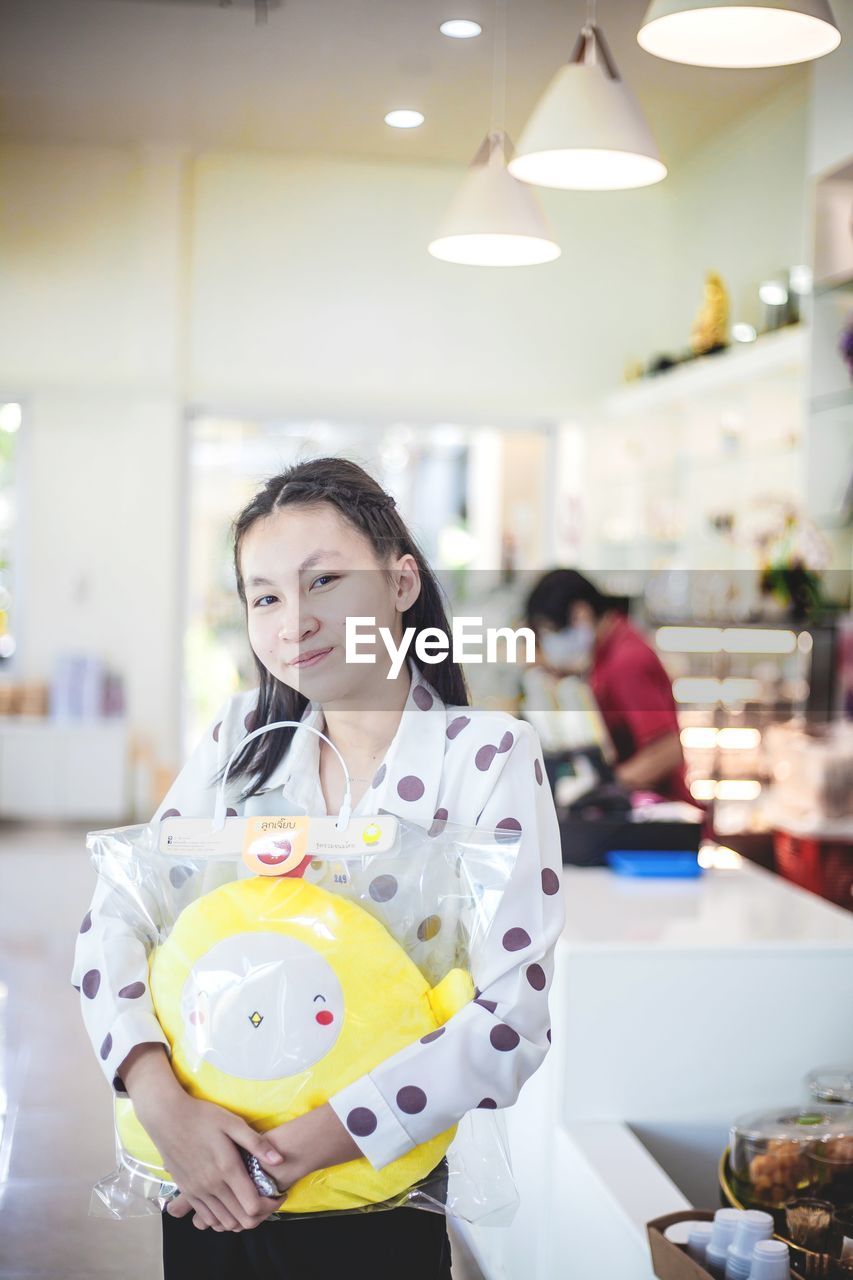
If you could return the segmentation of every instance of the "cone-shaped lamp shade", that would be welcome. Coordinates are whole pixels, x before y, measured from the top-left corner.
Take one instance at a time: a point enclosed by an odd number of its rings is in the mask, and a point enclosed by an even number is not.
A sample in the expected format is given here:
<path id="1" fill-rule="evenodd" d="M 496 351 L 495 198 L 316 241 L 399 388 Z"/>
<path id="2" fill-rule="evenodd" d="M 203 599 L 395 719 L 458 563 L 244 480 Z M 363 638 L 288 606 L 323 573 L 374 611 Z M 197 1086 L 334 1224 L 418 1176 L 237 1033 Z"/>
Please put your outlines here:
<path id="1" fill-rule="evenodd" d="M 841 36 L 827 0 L 696 0 L 655 0 L 649 6 L 637 37 L 639 44 L 647 51 L 664 59 L 693 65 L 732 68 L 765 67 L 803 62 L 823 56 L 839 46 Z"/>
<path id="2" fill-rule="evenodd" d="M 506 155 L 511 146 L 503 131 L 495 131 L 487 136 L 477 153 L 428 250 L 434 257 L 457 264 L 492 266 L 516 266 L 540 264 L 556 259 L 560 252 L 533 192 L 510 175 L 506 166 Z"/>
<path id="3" fill-rule="evenodd" d="M 667 172 L 650 129 L 636 99 L 619 76 L 599 29 L 591 25 L 583 29 L 570 62 L 559 69 L 540 99 L 519 140 L 514 158 L 508 164 L 512 175 L 527 183 L 565 189 L 623 189 L 650 185 L 663 179 Z"/>

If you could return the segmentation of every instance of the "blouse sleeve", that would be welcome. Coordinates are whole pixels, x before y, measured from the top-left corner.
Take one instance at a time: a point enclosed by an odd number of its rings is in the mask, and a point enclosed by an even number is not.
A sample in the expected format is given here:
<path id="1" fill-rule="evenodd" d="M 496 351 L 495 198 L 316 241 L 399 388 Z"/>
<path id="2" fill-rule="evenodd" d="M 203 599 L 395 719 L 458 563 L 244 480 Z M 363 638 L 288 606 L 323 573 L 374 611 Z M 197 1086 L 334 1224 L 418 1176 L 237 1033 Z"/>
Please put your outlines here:
<path id="1" fill-rule="evenodd" d="M 476 824 L 481 828 L 505 833 L 502 839 L 516 852 L 513 868 L 494 919 L 477 957 L 472 962 L 477 995 L 439 1030 L 399 1051 L 331 1098 L 330 1104 L 376 1170 L 454 1125 L 471 1109 L 508 1107 L 515 1101 L 523 1084 L 541 1064 L 550 1046 L 548 992 L 552 977 L 554 947 L 565 923 L 561 887 L 561 850 L 557 816 L 541 760 L 538 738 L 531 725 L 519 721 L 514 729 L 514 741 Z"/>
<path id="2" fill-rule="evenodd" d="M 148 987 L 148 956 L 157 939 L 158 909 L 155 901 L 144 901 L 146 920 L 141 917 L 131 922 L 127 894 L 99 874 L 92 899 L 77 936 L 71 982 L 80 994 L 83 1022 L 104 1075 L 118 1096 L 128 1096 L 117 1070 L 134 1047 L 144 1043 L 162 1043 L 170 1055 L 170 1045 L 158 1022 Z M 224 704 L 202 736 L 152 818 L 152 825 L 168 815 L 213 816 L 216 787 L 210 783 L 225 760 L 225 744 L 232 740 L 227 732 L 229 711 L 233 717 L 237 698 L 231 698 Z M 145 894 L 144 888 L 134 884 L 134 895 Z"/>

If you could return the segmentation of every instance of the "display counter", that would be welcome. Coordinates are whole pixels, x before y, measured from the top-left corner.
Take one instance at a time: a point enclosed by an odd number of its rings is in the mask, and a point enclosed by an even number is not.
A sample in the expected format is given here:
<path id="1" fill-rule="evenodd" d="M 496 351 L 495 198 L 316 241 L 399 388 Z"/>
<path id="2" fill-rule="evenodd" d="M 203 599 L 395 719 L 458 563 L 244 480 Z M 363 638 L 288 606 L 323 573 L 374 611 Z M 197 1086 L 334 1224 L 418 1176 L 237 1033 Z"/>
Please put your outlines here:
<path id="1" fill-rule="evenodd" d="M 708 870 L 696 881 L 648 881 L 618 877 L 604 869 L 563 869 L 567 924 L 558 945 L 551 994 L 552 1050 L 505 1118 L 521 1204 L 511 1226 L 466 1225 L 462 1232 L 489 1280 L 651 1280 L 645 1225 L 650 1218 L 692 1207 L 714 1208 L 720 1203 L 715 1172 L 733 1120 L 746 1111 L 807 1100 L 804 1077 L 817 1064 L 853 1061 L 853 915 L 749 863 L 735 870 Z"/>

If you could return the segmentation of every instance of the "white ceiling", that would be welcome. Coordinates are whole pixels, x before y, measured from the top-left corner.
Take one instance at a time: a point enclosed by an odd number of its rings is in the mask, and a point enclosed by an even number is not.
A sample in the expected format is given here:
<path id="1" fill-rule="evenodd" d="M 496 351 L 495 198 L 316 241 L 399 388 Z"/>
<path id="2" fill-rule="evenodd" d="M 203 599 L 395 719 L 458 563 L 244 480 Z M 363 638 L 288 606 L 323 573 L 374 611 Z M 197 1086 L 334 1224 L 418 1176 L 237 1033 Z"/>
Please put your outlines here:
<path id="1" fill-rule="evenodd" d="M 0 136 L 13 139 L 111 143 L 180 141 L 191 146 L 310 151 L 384 160 L 467 162 L 489 126 L 495 0 L 269 0 L 267 20 L 258 21 L 251 0 L 49 0 L 0 0 Z M 673 65 L 645 54 L 634 40 L 646 0 L 598 0 L 598 17 L 624 77 L 639 96 L 670 164 L 788 81 L 809 74 L 803 67 L 747 71 L 718 71 Z M 586 10 L 585 0 L 507 0 L 507 124 L 516 137 L 546 82 L 570 51 Z M 470 41 L 453 41 L 438 34 L 438 22 L 449 16 L 475 17 L 484 25 L 484 36 Z M 399 105 L 422 109 L 427 124 L 415 131 L 392 130 L 383 124 L 384 112 Z"/>

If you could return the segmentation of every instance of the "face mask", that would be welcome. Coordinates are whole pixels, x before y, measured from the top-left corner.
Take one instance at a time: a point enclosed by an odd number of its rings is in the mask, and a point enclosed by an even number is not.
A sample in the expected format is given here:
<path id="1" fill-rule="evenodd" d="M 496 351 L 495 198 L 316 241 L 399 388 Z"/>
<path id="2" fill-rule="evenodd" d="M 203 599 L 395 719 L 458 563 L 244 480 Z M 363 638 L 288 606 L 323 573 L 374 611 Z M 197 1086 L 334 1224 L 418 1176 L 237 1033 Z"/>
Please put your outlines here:
<path id="1" fill-rule="evenodd" d="M 542 653 L 549 665 L 559 670 L 574 670 L 587 668 L 590 663 L 595 637 L 594 627 L 586 622 L 554 632 L 545 632 L 539 637 Z"/>

